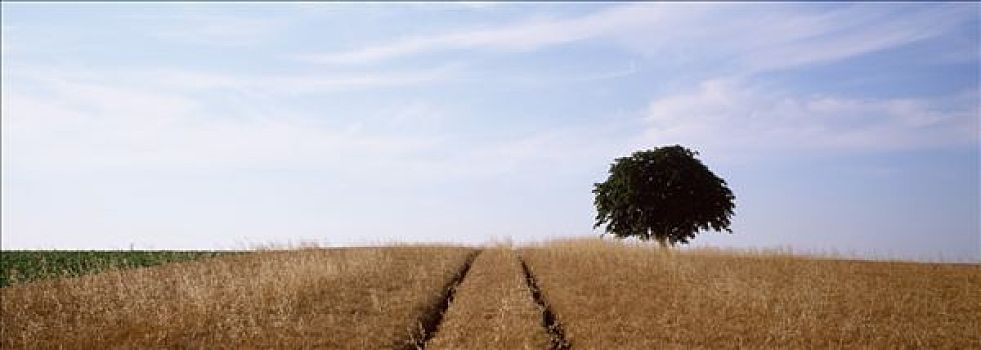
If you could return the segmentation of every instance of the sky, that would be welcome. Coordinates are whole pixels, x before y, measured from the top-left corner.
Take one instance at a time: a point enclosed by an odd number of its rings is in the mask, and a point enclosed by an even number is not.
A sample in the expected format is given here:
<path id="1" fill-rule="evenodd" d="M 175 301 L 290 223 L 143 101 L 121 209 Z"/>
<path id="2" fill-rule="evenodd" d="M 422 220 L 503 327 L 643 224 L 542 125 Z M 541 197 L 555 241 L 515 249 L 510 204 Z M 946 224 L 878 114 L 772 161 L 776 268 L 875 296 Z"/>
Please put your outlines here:
<path id="1" fill-rule="evenodd" d="M 768 3 L 15 3 L 3 2 L 2 7 L 2 249 L 237 249 L 259 244 L 309 242 L 338 246 L 398 242 L 533 242 L 566 237 L 598 237 L 603 229 L 594 229 L 593 184 L 605 180 L 611 160 L 639 150 L 678 143 L 698 151 L 702 161 L 729 184 L 737 199 L 731 234 L 707 232 L 693 240 L 695 246 L 766 248 L 919 259 L 981 260 L 979 185 L 979 79 L 981 7 L 976 3 Z"/>

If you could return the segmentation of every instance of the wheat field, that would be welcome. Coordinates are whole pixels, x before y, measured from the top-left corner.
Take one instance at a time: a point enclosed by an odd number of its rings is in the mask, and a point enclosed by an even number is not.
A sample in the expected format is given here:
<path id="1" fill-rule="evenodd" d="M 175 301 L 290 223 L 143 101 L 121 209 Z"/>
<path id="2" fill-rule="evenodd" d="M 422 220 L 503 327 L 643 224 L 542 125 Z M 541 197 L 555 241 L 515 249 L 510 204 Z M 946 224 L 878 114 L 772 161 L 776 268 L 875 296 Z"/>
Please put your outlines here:
<path id="1" fill-rule="evenodd" d="M 957 349 L 981 348 L 981 266 L 900 262 L 879 262 L 805 258 L 786 254 L 713 251 L 669 252 L 646 246 L 589 241 L 550 244 L 521 251 L 573 347 L 586 349 L 721 348 L 935 348 Z"/>
<path id="2" fill-rule="evenodd" d="M 410 347 L 421 335 L 419 321 L 439 301 L 439 295 L 473 251 L 467 248 L 406 246 L 386 248 L 274 251 L 102 273 L 76 278 L 57 279 L 0 288 L 2 310 L 0 340 L 2 349 L 50 348 L 102 348 L 125 349 L 158 348 L 351 348 L 369 349 Z"/>
<path id="3" fill-rule="evenodd" d="M 777 253 L 716 250 L 665 250 L 649 246 L 586 239 L 519 247 L 495 246 L 480 248 L 411 245 L 367 248 L 272 250 L 125 270 L 114 270 L 80 277 L 42 280 L 0 288 L 0 346 L 4 349 L 62 348 L 141 348 L 511 349 L 791 348 L 923 348 L 956 349 L 981 348 L 981 265 L 843 260 Z"/>

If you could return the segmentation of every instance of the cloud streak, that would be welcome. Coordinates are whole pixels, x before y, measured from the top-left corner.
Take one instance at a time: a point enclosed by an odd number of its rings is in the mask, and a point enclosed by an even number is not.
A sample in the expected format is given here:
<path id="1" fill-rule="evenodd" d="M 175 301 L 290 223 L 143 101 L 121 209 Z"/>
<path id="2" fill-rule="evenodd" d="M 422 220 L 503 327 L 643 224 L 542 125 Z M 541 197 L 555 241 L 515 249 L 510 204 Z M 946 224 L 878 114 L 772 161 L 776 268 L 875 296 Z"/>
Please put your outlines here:
<path id="1" fill-rule="evenodd" d="M 959 147 L 969 146 L 978 143 L 978 107 L 976 91 L 967 91 L 951 96 L 936 98 L 862 99 L 823 95 L 795 96 L 731 79 L 718 79 L 704 82 L 695 90 L 659 98 L 651 103 L 648 118 L 647 138 L 657 144 L 683 143 L 725 154 L 783 154 L 802 151 L 867 152 Z"/>
<path id="2" fill-rule="evenodd" d="M 399 40 L 344 51 L 298 55 L 298 59 L 309 62 L 327 64 L 346 64 L 371 63 L 411 56 L 461 50 L 518 52 L 538 50 L 583 40 L 599 40 L 615 43 L 624 49 L 650 56 L 683 61 L 687 60 L 720 59 L 737 62 L 738 69 L 756 72 L 789 68 L 844 59 L 941 35 L 951 28 L 973 18 L 972 7 L 945 5 L 927 7 L 911 6 L 853 5 L 826 11 L 816 6 L 781 5 L 685 4 L 631 4 L 618 6 L 578 18 L 546 19 L 519 22 L 493 28 L 461 31 L 441 34 L 412 36 Z"/>
<path id="3" fill-rule="evenodd" d="M 643 23 L 658 14 L 652 8 L 631 6 L 619 8 L 580 18 L 525 21 L 507 26 L 425 36 L 416 36 L 393 42 L 359 48 L 354 50 L 342 52 L 297 55 L 298 59 L 315 63 L 328 63 L 345 64 L 375 62 L 405 56 L 422 54 L 430 52 L 464 49 L 498 50 L 511 51 L 526 51 L 595 37 L 615 31 L 633 27 Z"/>
<path id="4" fill-rule="evenodd" d="M 454 65 L 409 71 L 388 71 L 321 73 L 302 75 L 231 75 L 179 70 L 162 70 L 139 74 L 168 87 L 182 89 L 231 89 L 275 95 L 280 94 L 325 94 L 351 91 L 427 85 L 451 82 L 459 76 L 460 68 Z"/>
<path id="5" fill-rule="evenodd" d="M 429 182 L 441 179 L 489 176 L 545 164 L 572 164 L 583 154 L 568 154 L 568 149 L 596 148 L 597 144 L 584 141 L 598 129 L 581 127 L 473 141 L 439 132 L 439 124 L 449 116 L 438 105 L 419 99 L 408 104 L 380 105 L 376 114 L 344 123 L 324 123 L 325 119 L 352 120 L 351 116 L 298 113 L 279 104 L 282 97 L 293 93 L 329 93 L 332 88 L 342 91 L 428 83 L 445 77 L 444 69 L 433 73 L 406 74 L 395 78 L 378 76 L 355 79 L 322 79 L 315 77 L 241 77 L 180 71 L 159 71 L 130 75 L 125 79 L 103 79 L 99 71 L 48 71 L 25 69 L 4 79 L 16 80 L 17 84 L 5 84 L 2 97 L 4 169 L 30 172 L 97 171 L 110 168 L 179 170 L 255 168 L 328 169 L 363 178 L 365 173 L 384 174 L 399 173 L 403 177 Z M 216 102 L 214 92 L 223 90 L 246 91 L 249 98 L 247 109 L 230 105 L 228 101 Z M 599 160 L 611 154 L 608 146 L 588 154 Z"/>
<path id="6" fill-rule="evenodd" d="M 233 107 L 207 108 L 206 100 L 184 90 L 167 90 L 159 87 L 100 83 L 78 78 L 47 77 L 31 81 L 30 86 L 40 86 L 45 93 L 27 92 L 19 87 L 7 87 L 2 92 L 4 169 L 96 169 L 115 166 L 162 168 L 301 166 L 331 166 L 355 159 L 377 157 L 396 159 L 410 153 L 432 148 L 434 142 L 421 136 L 375 135 L 348 129 L 331 129 L 268 104 L 262 107 L 267 112 L 253 111 L 251 116 L 239 115 Z M 302 82 L 298 86 L 303 87 L 310 83 Z"/>
<path id="7" fill-rule="evenodd" d="M 189 13 L 178 15 L 130 15 L 123 18 L 135 22 L 141 26 L 149 26 L 148 36 L 159 39 L 197 45 L 216 46 L 255 46 L 273 38 L 276 34 L 281 32 L 288 26 L 288 22 L 282 19 L 272 18 L 252 18 L 222 14 Z"/>

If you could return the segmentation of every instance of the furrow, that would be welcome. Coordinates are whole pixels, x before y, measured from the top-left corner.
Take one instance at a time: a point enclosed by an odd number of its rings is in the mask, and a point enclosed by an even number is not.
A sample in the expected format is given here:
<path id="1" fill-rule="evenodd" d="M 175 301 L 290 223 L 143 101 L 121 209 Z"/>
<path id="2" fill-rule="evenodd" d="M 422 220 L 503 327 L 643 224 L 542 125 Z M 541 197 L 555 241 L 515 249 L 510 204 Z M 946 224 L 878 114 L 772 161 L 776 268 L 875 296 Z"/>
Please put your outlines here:
<path id="1" fill-rule="evenodd" d="M 455 295 L 458 288 L 467 276 L 476 258 L 481 255 L 482 251 L 476 251 L 469 256 L 455 277 L 444 287 L 439 299 L 419 320 L 419 331 L 415 333 L 407 344 L 406 349 L 425 349 L 427 343 L 437 332 L 448 309 L 455 299 Z"/>
<path id="2" fill-rule="evenodd" d="M 550 346 L 549 335 L 541 325 L 541 312 L 532 297 L 516 253 L 509 248 L 501 247 L 487 250 L 475 261 L 473 269 L 464 283 L 460 286 L 455 299 L 447 312 L 446 320 L 440 327 L 435 337 L 426 346 L 430 349 L 544 349 Z"/>
<path id="3" fill-rule="evenodd" d="M 542 315 L 542 324 L 548 332 L 552 349 L 570 349 L 571 345 L 566 336 L 563 328 L 556 318 L 548 303 L 544 298 L 542 294 L 537 281 L 534 276 L 530 271 L 524 260 L 519 258 L 528 288 L 530 289 L 534 302 L 538 305 Z"/>

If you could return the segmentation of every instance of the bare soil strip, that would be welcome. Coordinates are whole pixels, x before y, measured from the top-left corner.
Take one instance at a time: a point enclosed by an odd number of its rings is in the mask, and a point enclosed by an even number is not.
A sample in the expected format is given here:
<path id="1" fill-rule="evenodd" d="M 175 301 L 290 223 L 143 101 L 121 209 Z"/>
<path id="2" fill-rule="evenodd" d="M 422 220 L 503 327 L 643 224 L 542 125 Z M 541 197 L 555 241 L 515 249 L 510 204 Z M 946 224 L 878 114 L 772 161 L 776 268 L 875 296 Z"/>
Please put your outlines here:
<path id="1" fill-rule="evenodd" d="M 534 300 L 542 312 L 542 324 L 548 332 L 550 337 L 552 349 L 570 349 L 571 345 L 566 336 L 561 324 L 557 321 L 554 313 L 547 302 L 542 295 L 537 281 L 534 276 L 530 271 L 524 260 L 519 258 L 526 281 L 527 285 L 531 292 Z"/>
<path id="2" fill-rule="evenodd" d="M 468 256 L 464 264 L 451 280 L 443 287 L 443 291 L 437 302 L 433 304 L 422 316 L 418 322 L 420 326 L 418 332 L 411 335 L 411 339 L 406 344 L 405 349 L 424 349 L 428 341 L 434 336 L 442 321 L 447 310 L 454 300 L 454 296 L 457 289 L 464 280 L 469 272 L 474 261 L 483 251 L 475 251 Z"/>
<path id="3" fill-rule="evenodd" d="M 475 261 L 473 268 L 455 294 L 454 300 L 446 313 L 445 319 L 440 325 L 435 337 L 427 345 L 427 349 L 549 349 L 550 341 L 549 335 L 541 324 L 541 311 L 535 302 L 516 254 L 510 247 L 497 247 L 485 250 Z"/>

